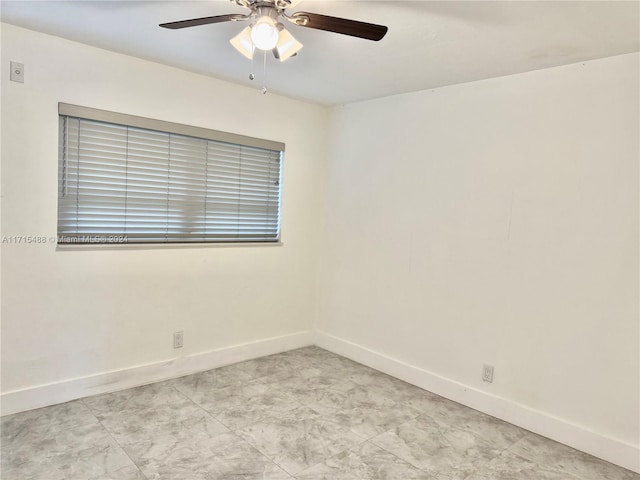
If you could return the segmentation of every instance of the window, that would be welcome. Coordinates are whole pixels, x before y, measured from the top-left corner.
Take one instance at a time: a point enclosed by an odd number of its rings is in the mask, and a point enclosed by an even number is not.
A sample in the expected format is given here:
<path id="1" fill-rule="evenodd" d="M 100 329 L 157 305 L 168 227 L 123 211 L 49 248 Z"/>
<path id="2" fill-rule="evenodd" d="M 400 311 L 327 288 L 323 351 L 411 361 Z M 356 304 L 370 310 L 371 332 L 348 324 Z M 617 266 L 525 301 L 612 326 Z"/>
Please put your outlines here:
<path id="1" fill-rule="evenodd" d="M 59 104 L 60 123 L 58 244 L 115 243 L 273 242 L 279 241 L 280 186 L 281 168 L 284 144 L 194 127 L 63 104 Z"/>

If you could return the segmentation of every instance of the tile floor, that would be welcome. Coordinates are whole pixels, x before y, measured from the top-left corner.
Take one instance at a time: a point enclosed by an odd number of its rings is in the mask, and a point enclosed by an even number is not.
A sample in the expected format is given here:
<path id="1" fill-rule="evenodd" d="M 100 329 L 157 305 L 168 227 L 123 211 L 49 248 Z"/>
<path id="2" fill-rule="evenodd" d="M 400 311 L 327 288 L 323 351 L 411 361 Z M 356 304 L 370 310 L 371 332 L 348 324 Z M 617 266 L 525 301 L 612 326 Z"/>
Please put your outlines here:
<path id="1" fill-rule="evenodd" d="M 435 395 L 321 349 L 308 347 L 143 387 L 88 398 L 1 418 L 1 480 L 292 480 L 370 480 L 379 479 L 402 480 L 640 480 L 638 475 Z"/>

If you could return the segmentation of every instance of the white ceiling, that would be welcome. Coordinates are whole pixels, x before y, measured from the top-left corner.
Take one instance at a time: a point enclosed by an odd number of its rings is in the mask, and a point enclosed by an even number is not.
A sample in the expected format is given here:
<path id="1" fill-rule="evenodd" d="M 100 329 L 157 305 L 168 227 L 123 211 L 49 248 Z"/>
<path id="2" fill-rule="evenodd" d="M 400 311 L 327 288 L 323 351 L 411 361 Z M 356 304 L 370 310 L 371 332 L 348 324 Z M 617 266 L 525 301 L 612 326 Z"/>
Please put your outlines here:
<path id="1" fill-rule="evenodd" d="M 387 25 L 390 31 L 382 41 L 374 42 L 288 24 L 286 28 L 305 45 L 301 53 L 282 64 L 270 56 L 267 61 L 267 85 L 270 91 L 324 105 L 333 105 L 528 71 L 640 50 L 640 1 L 549 1 L 470 1 L 466 2 L 305 0 L 292 9 Z M 244 9 L 225 0 L 191 1 L 4 1 L 0 3 L 2 21 L 84 43 L 258 88 L 261 84 L 262 60 L 255 62 L 255 82 L 248 81 L 252 63 L 234 50 L 228 40 L 243 28 L 245 24 L 232 22 L 175 30 L 159 28 L 158 23 L 230 13 L 245 13 Z"/>

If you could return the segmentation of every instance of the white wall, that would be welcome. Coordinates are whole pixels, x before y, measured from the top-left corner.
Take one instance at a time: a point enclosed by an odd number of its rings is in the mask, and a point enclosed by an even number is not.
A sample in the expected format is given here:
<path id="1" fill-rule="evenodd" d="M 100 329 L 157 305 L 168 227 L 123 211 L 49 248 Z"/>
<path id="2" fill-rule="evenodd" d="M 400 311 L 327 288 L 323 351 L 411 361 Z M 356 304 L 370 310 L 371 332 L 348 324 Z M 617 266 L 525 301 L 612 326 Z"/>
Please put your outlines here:
<path id="1" fill-rule="evenodd" d="M 403 95 L 335 108 L 332 119 L 317 330 L 326 334 L 321 343 L 369 363 L 394 366 L 424 373 L 425 382 L 461 400 L 534 428 L 536 422 L 523 419 L 532 412 L 556 425 L 543 431 L 570 429 L 577 436 L 594 432 L 597 443 L 604 438 L 626 450 L 627 466 L 638 468 L 640 384 L 638 266 L 639 55 L 633 54 L 523 74 Z M 496 366 L 493 385 L 480 381 L 483 362 Z M 607 456 L 606 448 L 594 445 L 590 451 Z M 567 433 L 560 440 L 581 444 Z"/>
<path id="2" fill-rule="evenodd" d="M 2 235 L 42 235 L 48 237 L 56 235 L 57 187 L 58 101 L 286 142 L 283 188 L 282 246 L 70 251 L 56 251 L 55 245 L 3 245 L 2 296 L 2 394 L 47 384 L 172 359 L 311 329 L 316 274 L 315 270 L 320 202 L 319 169 L 323 169 L 327 114 L 325 108 L 276 96 L 172 68 L 3 24 L 2 29 Z M 25 84 L 6 81 L 10 59 L 25 63 Z M 172 349 L 172 331 L 184 330 L 185 347 L 181 350 Z"/>

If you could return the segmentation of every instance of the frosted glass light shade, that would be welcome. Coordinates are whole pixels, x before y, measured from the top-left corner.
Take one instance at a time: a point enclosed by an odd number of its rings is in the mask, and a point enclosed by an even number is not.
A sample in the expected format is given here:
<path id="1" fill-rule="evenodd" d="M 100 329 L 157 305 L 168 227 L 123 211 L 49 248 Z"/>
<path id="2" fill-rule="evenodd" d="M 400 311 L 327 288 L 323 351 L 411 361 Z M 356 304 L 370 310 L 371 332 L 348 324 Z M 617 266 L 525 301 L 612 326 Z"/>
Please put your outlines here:
<path id="1" fill-rule="evenodd" d="M 256 48 L 263 50 L 271 50 L 276 47 L 279 39 L 279 31 L 273 20 L 269 17 L 263 16 L 257 20 L 251 29 L 251 39 Z"/>
<path id="2" fill-rule="evenodd" d="M 249 59 L 253 58 L 255 48 L 252 41 L 251 34 L 251 27 L 249 26 L 244 29 L 237 35 L 230 40 L 231 45 L 243 55 Z"/>
<path id="3" fill-rule="evenodd" d="M 294 38 L 287 30 L 284 29 L 279 32 L 279 39 L 276 47 L 278 52 L 278 56 L 281 62 L 283 62 L 295 54 L 301 49 L 302 49 L 303 45 Z"/>

